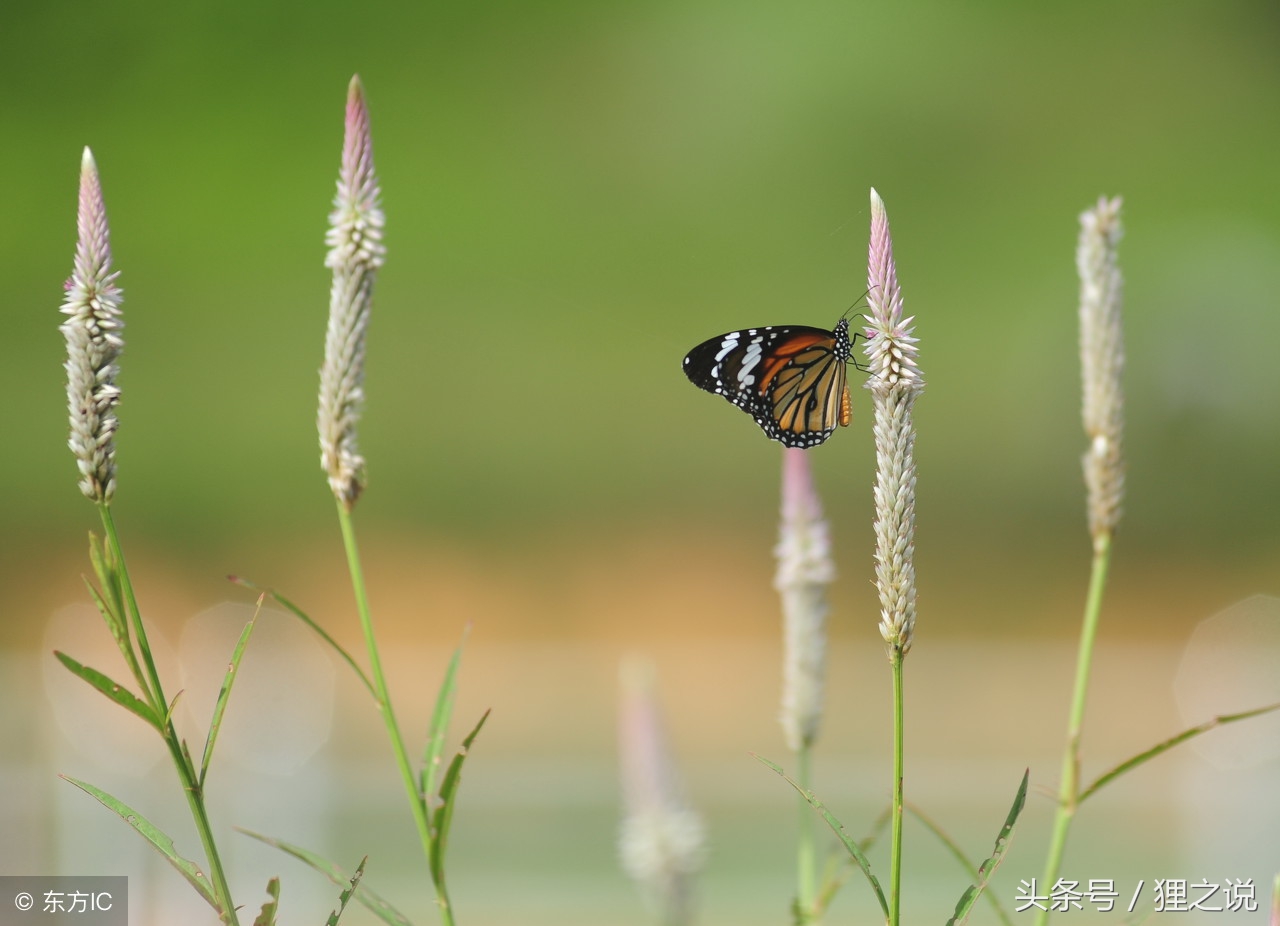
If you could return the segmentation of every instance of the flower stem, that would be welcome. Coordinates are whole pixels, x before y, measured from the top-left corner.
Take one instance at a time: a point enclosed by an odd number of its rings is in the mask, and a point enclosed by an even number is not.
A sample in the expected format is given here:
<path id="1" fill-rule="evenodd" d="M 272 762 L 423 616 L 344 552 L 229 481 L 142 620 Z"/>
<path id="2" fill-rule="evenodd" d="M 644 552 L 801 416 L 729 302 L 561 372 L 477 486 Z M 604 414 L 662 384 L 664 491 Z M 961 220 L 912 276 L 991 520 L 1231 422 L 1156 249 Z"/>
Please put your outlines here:
<path id="1" fill-rule="evenodd" d="M 208 862 L 210 882 L 219 906 L 219 918 L 227 926 L 238 926 L 236 909 L 216 844 L 205 806 L 203 789 L 183 747 L 172 721 L 160 678 L 151 651 L 109 505 L 100 501 L 98 507 L 117 576 L 128 608 L 135 638 L 146 669 L 146 678 L 136 671 L 140 686 L 157 716 L 165 719 L 162 735 L 177 772 Z"/>
<path id="2" fill-rule="evenodd" d="M 797 869 L 797 922 L 803 924 L 813 924 L 819 921 L 816 908 L 814 812 L 804 793 L 809 790 L 811 779 L 812 751 L 809 742 L 802 742 L 797 753 L 797 780 L 802 790 L 798 794 Z"/>
<path id="3" fill-rule="evenodd" d="M 893 736 L 894 740 L 892 817 L 891 824 L 890 916 L 889 926 L 898 926 L 900 918 L 902 831 L 904 800 L 903 785 L 904 774 L 903 745 L 904 738 L 903 683 L 904 652 L 901 645 L 893 645 L 890 654 L 893 683 Z"/>
<path id="4" fill-rule="evenodd" d="M 98 507 L 107 541 L 114 562 L 114 566 L 128 611 L 128 622 L 132 624 L 134 637 L 146 668 L 145 676 L 138 670 L 134 659 L 135 675 L 152 708 L 163 718 L 169 710 L 142 621 L 140 612 L 125 563 L 123 553 L 109 504 L 99 501 Z"/>
<path id="5" fill-rule="evenodd" d="M 421 844 L 429 867 L 432 853 L 430 827 L 425 796 L 420 792 L 394 712 L 382 667 L 374 631 L 350 510 L 342 499 L 337 499 L 337 510 L 354 594 L 368 653 L 377 706 L 384 721 L 419 834 Z M 445 926 L 453 926 L 453 917 L 447 894 L 442 886 L 436 886 L 436 898 Z"/>
<path id="6" fill-rule="evenodd" d="M 1057 809 L 1041 889 L 1046 893 L 1051 891 L 1059 875 L 1069 829 L 1078 805 L 1079 785 L 1079 749 L 1092 659 L 1111 549 L 1111 536 L 1108 531 L 1096 536 L 1088 593 L 1080 638 L 1073 697 L 1068 723 Z M 1038 912 L 1035 926 L 1045 926 L 1050 916 L 1046 907 Z"/>

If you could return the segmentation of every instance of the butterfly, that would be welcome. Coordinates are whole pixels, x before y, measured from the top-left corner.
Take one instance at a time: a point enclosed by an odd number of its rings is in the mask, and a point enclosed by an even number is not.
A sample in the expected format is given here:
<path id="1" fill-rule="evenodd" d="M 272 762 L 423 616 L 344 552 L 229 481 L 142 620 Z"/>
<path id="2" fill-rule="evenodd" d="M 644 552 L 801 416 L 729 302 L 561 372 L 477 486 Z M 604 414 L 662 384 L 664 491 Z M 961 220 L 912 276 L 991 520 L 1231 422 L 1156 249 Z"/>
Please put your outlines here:
<path id="1" fill-rule="evenodd" d="M 849 334 L 849 319 L 841 318 L 833 330 L 804 326 L 772 326 L 734 331 L 712 338 L 693 348 L 683 359 L 683 370 L 693 385 L 721 396 L 752 416 L 767 436 L 788 447 L 807 448 L 821 444 L 833 434 L 837 426 L 847 426 L 851 420 L 851 401 L 846 378 L 846 364 L 851 363 L 859 370 L 867 369 L 852 358 L 853 343 L 862 333 Z"/>

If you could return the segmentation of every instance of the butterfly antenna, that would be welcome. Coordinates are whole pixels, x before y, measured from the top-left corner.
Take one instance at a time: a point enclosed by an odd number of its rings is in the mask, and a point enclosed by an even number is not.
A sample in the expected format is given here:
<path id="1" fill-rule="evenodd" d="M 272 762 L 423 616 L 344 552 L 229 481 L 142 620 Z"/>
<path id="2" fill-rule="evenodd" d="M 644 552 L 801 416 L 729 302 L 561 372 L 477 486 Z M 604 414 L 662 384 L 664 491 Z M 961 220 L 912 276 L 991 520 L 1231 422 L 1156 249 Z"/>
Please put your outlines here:
<path id="1" fill-rule="evenodd" d="M 857 298 L 842 314 L 841 319 L 847 319 L 852 311 L 859 306 L 859 304 L 864 302 L 871 291 L 875 287 L 871 287 L 864 291 L 864 293 Z"/>
<path id="2" fill-rule="evenodd" d="M 841 320 L 847 320 L 854 309 L 867 298 L 873 287 L 866 290 L 841 316 Z M 855 346 L 859 338 L 867 341 L 869 336 L 860 330 L 853 330 L 848 333 L 851 347 Z M 870 367 L 851 356 L 848 362 L 861 372 L 870 372 Z"/>

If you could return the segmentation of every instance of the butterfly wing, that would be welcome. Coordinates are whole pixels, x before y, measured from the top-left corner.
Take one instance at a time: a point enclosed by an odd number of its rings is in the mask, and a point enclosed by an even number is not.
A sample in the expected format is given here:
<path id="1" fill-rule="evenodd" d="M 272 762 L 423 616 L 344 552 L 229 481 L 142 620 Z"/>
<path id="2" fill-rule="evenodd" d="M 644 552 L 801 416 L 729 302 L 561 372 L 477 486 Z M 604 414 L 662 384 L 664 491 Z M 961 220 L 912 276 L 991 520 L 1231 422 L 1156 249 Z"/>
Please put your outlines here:
<path id="1" fill-rule="evenodd" d="M 730 332 L 697 345 L 684 359 L 683 368 L 689 380 L 702 389 L 720 395 L 752 416 L 768 437 L 790 447 L 812 447 L 825 441 L 839 425 L 849 424 L 849 406 L 845 365 L 852 355 L 847 322 L 842 320 L 834 331 L 804 326 L 761 327 Z"/>

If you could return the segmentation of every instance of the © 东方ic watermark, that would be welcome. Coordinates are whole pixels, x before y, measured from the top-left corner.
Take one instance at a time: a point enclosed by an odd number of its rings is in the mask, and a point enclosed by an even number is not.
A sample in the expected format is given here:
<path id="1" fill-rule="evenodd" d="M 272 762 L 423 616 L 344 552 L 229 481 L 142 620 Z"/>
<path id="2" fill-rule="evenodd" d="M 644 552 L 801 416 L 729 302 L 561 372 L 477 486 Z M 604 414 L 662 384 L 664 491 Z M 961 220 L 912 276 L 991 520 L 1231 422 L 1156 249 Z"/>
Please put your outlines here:
<path id="1" fill-rule="evenodd" d="M 124 876 L 0 876 L 0 924 L 16 923 L 65 922 L 65 917 L 74 916 L 75 922 L 84 926 L 128 926 L 128 879 Z"/>

